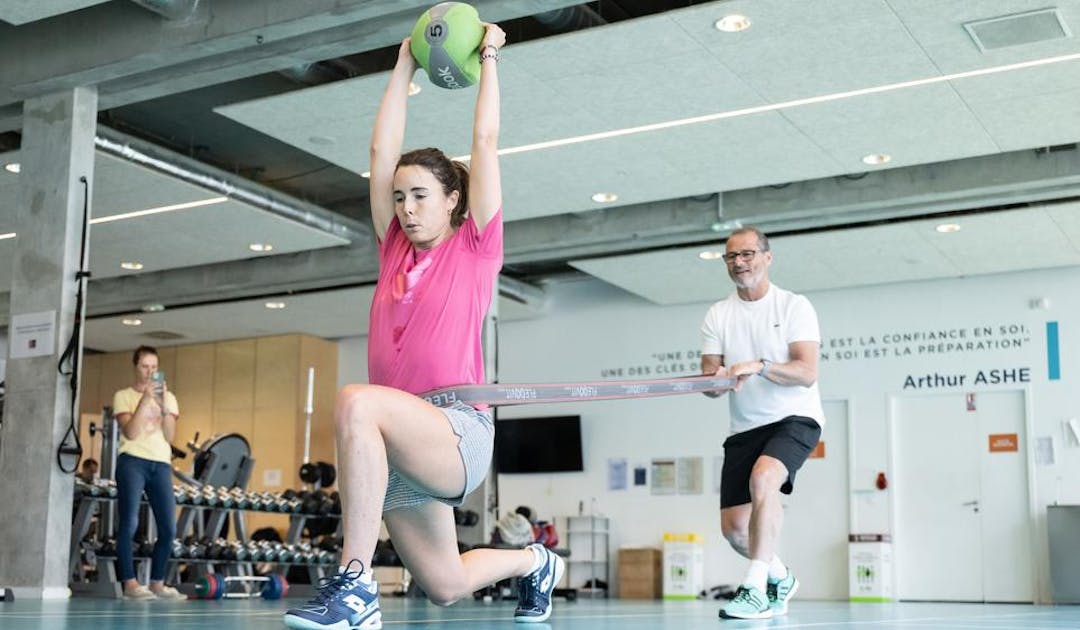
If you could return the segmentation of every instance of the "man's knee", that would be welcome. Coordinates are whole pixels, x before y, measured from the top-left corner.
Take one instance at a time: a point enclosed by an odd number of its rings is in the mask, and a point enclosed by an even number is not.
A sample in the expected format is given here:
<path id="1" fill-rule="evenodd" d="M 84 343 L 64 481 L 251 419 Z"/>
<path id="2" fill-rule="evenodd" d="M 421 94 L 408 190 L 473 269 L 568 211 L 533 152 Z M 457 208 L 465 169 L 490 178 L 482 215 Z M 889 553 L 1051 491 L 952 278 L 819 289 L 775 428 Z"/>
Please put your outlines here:
<path id="1" fill-rule="evenodd" d="M 771 458 L 765 459 L 758 459 L 751 472 L 750 479 L 750 491 L 752 497 L 757 497 L 772 493 L 778 492 L 789 476 L 786 467 L 779 461 Z"/>
<path id="2" fill-rule="evenodd" d="M 722 519 L 722 532 L 725 539 L 737 550 L 744 550 L 748 548 L 749 542 L 749 522 L 745 519 L 731 517 Z"/>

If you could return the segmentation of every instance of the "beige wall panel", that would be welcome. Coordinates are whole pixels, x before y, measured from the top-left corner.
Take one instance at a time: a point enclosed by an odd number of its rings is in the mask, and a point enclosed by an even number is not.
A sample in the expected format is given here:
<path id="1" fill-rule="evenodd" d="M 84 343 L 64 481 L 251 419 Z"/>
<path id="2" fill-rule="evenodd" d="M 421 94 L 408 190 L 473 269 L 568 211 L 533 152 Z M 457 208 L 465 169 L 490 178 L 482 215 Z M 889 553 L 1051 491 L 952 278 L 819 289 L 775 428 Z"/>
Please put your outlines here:
<path id="1" fill-rule="evenodd" d="M 175 374 L 176 362 L 177 353 L 178 353 L 177 347 L 173 346 L 171 347 L 165 347 L 157 348 L 159 361 L 159 369 L 164 373 L 167 384 L 171 390 L 173 387 L 173 378 Z"/>
<path id="2" fill-rule="evenodd" d="M 253 414 L 251 410 L 229 411 L 215 410 L 213 418 L 212 433 L 215 435 L 233 433 L 238 433 L 250 441 L 251 441 L 253 422 Z M 201 436 L 200 441 L 204 440 L 206 436 Z"/>
<path id="3" fill-rule="evenodd" d="M 131 360 L 132 354 L 128 351 L 108 353 L 101 355 L 99 387 L 99 394 L 102 405 L 111 406 L 115 392 L 134 384 L 134 368 Z"/>
<path id="4" fill-rule="evenodd" d="M 222 411 L 237 411 L 246 410 L 249 414 L 254 406 L 255 351 L 256 343 L 254 339 L 215 343 L 213 407 L 215 414 Z"/>
<path id="5" fill-rule="evenodd" d="M 103 405 L 100 392 L 101 370 L 101 360 L 104 355 L 100 354 L 83 355 L 80 367 L 79 382 L 79 389 L 80 393 L 79 408 L 82 413 L 100 413 Z"/>
<path id="6" fill-rule="evenodd" d="M 286 410 L 294 414 L 302 407 L 302 402 L 298 403 L 298 394 L 296 386 L 299 370 L 297 363 L 300 346 L 300 338 L 297 334 L 284 336 L 264 337 L 256 340 L 255 391 L 254 406 L 259 409 Z"/>
<path id="7" fill-rule="evenodd" d="M 179 448 L 183 448 L 198 433 L 200 442 L 211 436 L 213 432 L 213 401 L 215 362 L 215 344 L 199 344 L 178 347 L 176 351 L 175 368 L 171 375 L 167 374 L 170 388 L 177 397 L 181 413 L 174 444 Z M 182 466 L 189 468 L 191 462 L 187 462 Z"/>
<path id="8" fill-rule="evenodd" d="M 92 441 L 89 432 L 89 423 L 101 424 L 100 418 L 102 405 L 100 395 L 100 373 L 101 354 L 84 355 L 80 367 L 79 382 L 80 396 L 79 400 L 80 418 L 79 426 L 80 440 L 84 453 L 83 458 L 92 457 L 100 462 L 100 435 Z M 94 450 L 91 454 L 91 447 L 93 442 Z"/>
<path id="9" fill-rule="evenodd" d="M 260 491 L 281 492 L 288 488 L 298 488 L 295 480 L 299 462 L 295 457 L 295 446 L 292 440 L 294 423 L 297 419 L 291 409 L 263 410 L 255 412 L 251 442 L 255 466 L 249 487 Z M 268 477 L 276 478 L 278 483 L 267 484 Z"/>

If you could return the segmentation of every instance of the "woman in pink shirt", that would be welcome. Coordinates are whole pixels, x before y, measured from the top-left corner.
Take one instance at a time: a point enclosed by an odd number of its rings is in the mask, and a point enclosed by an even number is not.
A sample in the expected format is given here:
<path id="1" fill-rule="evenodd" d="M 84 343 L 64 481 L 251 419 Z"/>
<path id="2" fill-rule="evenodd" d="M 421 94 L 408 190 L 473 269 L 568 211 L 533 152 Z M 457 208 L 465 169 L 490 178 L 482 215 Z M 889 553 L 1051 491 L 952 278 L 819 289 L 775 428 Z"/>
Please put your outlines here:
<path id="1" fill-rule="evenodd" d="M 335 413 L 340 488 L 344 523 L 343 568 L 325 580 L 311 602 L 285 612 L 285 624 L 293 628 L 381 628 L 378 589 L 369 567 L 383 520 L 397 553 L 430 600 L 445 606 L 503 578 L 521 577 L 516 622 L 541 622 L 551 614 L 551 593 L 563 574 L 563 560 L 540 544 L 517 550 L 476 549 L 459 555 L 452 508 L 481 483 L 490 465 L 495 428 L 489 411 L 460 404 L 440 409 L 417 396 L 438 387 L 485 381 L 480 332 L 503 258 L 502 203 L 497 147 L 499 124 L 499 92 L 496 65 L 506 35 L 497 25 L 487 24 L 480 51 L 481 71 L 474 117 L 470 168 L 452 161 L 438 149 L 421 149 L 402 154 L 409 84 L 417 67 L 405 39 L 376 117 L 371 146 L 370 200 L 373 223 L 379 243 L 380 273 L 371 309 L 368 349 L 369 385 L 349 385 L 339 393 Z"/>

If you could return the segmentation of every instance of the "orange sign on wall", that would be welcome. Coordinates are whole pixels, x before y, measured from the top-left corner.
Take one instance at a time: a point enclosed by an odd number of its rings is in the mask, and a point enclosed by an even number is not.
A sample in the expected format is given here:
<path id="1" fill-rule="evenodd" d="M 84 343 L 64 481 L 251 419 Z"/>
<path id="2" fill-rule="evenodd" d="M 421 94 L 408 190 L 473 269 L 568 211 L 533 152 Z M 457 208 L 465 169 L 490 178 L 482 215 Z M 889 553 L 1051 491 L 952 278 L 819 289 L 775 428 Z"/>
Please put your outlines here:
<path id="1" fill-rule="evenodd" d="M 989 434 L 989 452 L 1018 452 L 1018 434 L 1014 433 L 1006 434 Z"/>
<path id="2" fill-rule="evenodd" d="M 825 445 L 824 441 L 819 441 L 813 450 L 809 453 L 809 458 L 825 458 Z"/>

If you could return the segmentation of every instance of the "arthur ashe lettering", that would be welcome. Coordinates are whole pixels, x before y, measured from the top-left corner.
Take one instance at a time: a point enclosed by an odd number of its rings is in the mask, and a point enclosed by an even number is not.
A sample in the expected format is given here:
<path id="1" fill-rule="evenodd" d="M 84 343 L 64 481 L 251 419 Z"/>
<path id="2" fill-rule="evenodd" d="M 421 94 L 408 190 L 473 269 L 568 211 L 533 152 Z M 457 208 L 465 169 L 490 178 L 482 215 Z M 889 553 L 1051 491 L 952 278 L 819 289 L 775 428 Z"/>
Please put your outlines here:
<path id="1" fill-rule="evenodd" d="M 1025 366 L 1020 368 L 1012 368 L 979 370 L 971 381 L 967 382 L 968 374 L 949 374 L 929 373 L 921 376 L 907 375 L 902 389 L 927 389 L 953 387 L 960 387 L 966 385 L 989 385 L 1030 382 L 1030 368 Z"/>
<path id="2" fill-rule="evenodd" d="M 542 384 L 486 384 L 454 386 L 432 391 L 420 396 L 436 406 L 445 406 L 458 402 L 493 406 L 581 400 L 605 400 L 662 396 L 712 391 L 725 391 L 731 389 L 736 380 L 726 377 L 701 376 L 688 378 L 632 381 L 607 381 L 586 383 Z"/>

